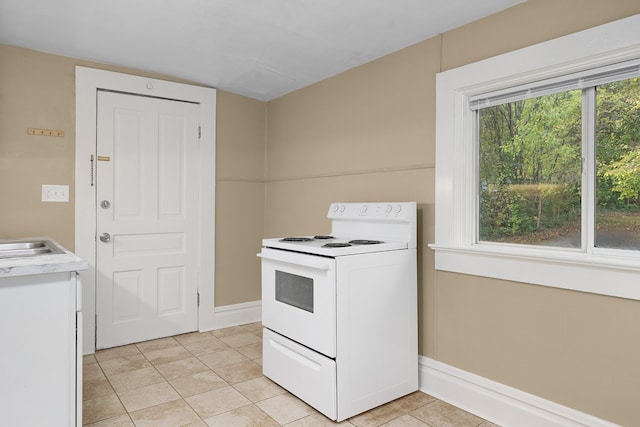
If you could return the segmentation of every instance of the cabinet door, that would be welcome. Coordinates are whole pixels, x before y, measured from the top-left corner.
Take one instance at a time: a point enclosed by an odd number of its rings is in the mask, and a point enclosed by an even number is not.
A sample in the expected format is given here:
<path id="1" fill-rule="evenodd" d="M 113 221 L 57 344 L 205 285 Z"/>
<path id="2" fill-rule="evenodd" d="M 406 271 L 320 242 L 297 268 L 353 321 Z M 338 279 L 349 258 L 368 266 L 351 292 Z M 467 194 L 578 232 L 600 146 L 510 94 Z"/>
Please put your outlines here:
<path id="1" fill-rule="evenodd" d="M 0 412 L 3 426 L 73 426 L 76 421 L 76 294 L 75 281 L 70 281 L 70 273 L 56 273 L 0 279 L 0 342 L 2 346 L 2 365 L 0 369 Z"/>

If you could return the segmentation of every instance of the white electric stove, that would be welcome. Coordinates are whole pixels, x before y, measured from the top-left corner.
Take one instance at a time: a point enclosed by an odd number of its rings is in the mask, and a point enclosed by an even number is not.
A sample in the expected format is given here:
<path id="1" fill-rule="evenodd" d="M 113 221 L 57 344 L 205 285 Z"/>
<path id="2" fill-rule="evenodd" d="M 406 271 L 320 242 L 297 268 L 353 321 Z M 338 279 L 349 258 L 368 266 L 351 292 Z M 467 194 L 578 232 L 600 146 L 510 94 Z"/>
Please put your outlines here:
<path id="1" fill-rule="evenodd" d="M 327 216 L 331 221 L 331 233 L 327 235 L 296 236 L 263 240 L 262 257 L 262 289 L 264 337 L 263 344 L 263 370 L 265 375 L 333 420 L 340 421 L 417 390 L 418 384 L 417 323 L 416 202 L 390 203 L 331 203 Z"/>

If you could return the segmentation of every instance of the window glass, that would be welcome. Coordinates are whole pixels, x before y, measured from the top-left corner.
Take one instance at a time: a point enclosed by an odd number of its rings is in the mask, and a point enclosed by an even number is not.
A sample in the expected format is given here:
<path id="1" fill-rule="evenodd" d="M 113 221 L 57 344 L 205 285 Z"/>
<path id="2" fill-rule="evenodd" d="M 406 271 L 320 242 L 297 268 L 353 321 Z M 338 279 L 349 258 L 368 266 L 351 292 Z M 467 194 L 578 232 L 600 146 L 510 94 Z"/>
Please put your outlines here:
<path id="1" fill-rule="evenodd" d="M 595 247 L 637 250 L 640 249 L 640 81 L 637 77 L 598 86 L 596 90 L 596 221 Z"/>
<path id="2" fill-rule="evenodd" d="M 275 287 L 275 294 L 276 300 L 285 304 L 313 313 L 314 311 L 314 281 L 310 278 L 276 270 Z"/>
<path id="3" fill-rule="evenodd" d="M 582 135 L 581 90 L 569 91 L 510 102 L 478 110 L 479 169 L 479 204 L 478 241 L 497 242 L 581 248 L 581 205 Z"/>

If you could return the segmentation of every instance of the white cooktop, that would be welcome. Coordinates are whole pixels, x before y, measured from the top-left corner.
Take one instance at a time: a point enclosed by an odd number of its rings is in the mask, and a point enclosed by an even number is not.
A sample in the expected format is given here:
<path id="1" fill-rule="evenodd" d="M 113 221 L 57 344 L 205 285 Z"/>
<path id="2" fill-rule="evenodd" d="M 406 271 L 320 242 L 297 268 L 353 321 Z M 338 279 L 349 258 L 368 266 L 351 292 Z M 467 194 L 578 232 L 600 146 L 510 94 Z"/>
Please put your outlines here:
<path id="1" fill-rule="evenodd" d="M 351 240 L 358 239 L 362 239 L 362 237 L 335 237 L 331 239 L 314 239 L 314 236 L 295 236 L 297 237 L 310 238 L 314 240 L 300 242 L 282 241 L 282 238 L 263 239 L 263 245 L 264 247 L 332 257 L 350 255 L 379 252 L 395 250 L 407 249 L 407 242 L 390 241 L 374 244 L 354 244 L 344 247 L 324 247 L 329 243 L 347 243 Z"/>
<path id="2" fill-rule="evenodd" d="M 312 235 L 308 236 L 289 236 L 311 239 L 307 241 L 283 241 L 283 237 L 263 239 L 263 247 L 334 257 L 339 256 L 379 252 L 415 248 L 417 239 L 416 232 L 417 221 L 416 202 L 373 202 L 371 203 L 332 203 L 328 209 L 327 218 L 331 219 L 332 231 L 327 235 L 333 238 L 316 238 Z M 352 240 L 371 240 L 383 242 L 375 244 L 359 244 L 355 243 L 345 247 L 326 247 L 325 244 L 334 244 L 347 243 Z"/>

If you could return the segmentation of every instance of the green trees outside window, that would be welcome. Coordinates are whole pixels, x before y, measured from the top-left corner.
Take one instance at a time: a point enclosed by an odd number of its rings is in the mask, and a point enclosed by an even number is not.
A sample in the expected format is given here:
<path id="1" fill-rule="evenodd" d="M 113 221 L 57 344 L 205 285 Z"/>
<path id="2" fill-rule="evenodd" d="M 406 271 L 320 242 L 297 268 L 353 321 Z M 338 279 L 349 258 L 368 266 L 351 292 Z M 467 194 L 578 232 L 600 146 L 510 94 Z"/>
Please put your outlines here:
<path id="1" fill-rule="evenodd" d="M 583 247 L 582 236 L 586 236 L 597 247 L 640 250 L 640 80 L 636 77 L 583 89 L 577 89 L 499 104 L 477 110 L 477 124 L 479 175 L 479 200 L 478 241 L 579 248 Z M 582 234 L 583 218 L 593 215 L 596 219 L 590 223 L 594 229 Z M 583 179 L 584 159 L 594 159 L 595 164 Z M 582 120 L 589 114 L 589 105 L 596 105 L 593 119 Z M 583 200 L 595 200 L 594 206 L 586 206 L 587 216 L 583 211 Z M 583 136 L 594 142 L 584 144 Z M 595 151 L 590 156 L 585 150 Z"/>

